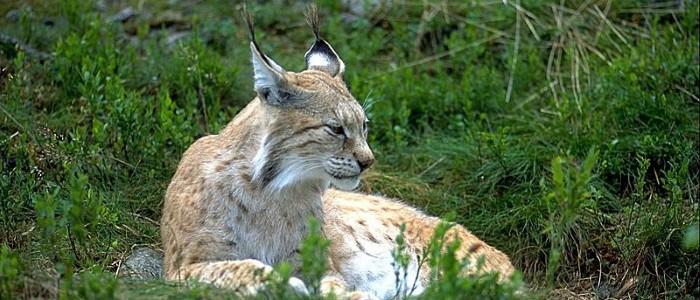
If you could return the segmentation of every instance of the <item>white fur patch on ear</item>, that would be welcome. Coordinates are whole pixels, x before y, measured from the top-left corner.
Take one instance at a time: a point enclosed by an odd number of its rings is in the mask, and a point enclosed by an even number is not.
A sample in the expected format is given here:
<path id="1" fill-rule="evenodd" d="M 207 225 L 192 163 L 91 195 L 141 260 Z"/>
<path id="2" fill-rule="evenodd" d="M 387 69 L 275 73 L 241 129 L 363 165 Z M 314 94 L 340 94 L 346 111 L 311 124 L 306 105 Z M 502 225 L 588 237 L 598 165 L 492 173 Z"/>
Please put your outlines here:
<path id="1" fill-rule="evenodd" d="M 331 46 L 326 41 L 319 39 L 314 42 L 305 55 L 306 65 L 306 69 L 323 71 L 333 77 L 338 76 L 342 77 L 345 67 L 343 62 Z"/>
<path id="2" fill-rule="evenodd" d="M 326 68 L 331 67 L 331 62 L 328 57 L 324 54 L 318 53 L 310 53 L 309 57 L 308 58 L 308 63 L 310 67 L 319 68 Z"/>
<path id="3" fill-rule="evenodd" d="M 258 51 L 254 43 L 251 42 L 252 61 L 254 73 L 254 86 L 256 91 L 260 91 L 267 88 L 277 89 L 284 79 L 284 69 L 268 57 Z"/>
<path id="4" fill-rule="evenodd" d="M 269 68 L 259 61 L 253 58 L 254 80 L 254 87 L 257 92 L 265 88 L 271 88 L 276 86 L 280 79 L 275 72 L 269 70 Z"/>

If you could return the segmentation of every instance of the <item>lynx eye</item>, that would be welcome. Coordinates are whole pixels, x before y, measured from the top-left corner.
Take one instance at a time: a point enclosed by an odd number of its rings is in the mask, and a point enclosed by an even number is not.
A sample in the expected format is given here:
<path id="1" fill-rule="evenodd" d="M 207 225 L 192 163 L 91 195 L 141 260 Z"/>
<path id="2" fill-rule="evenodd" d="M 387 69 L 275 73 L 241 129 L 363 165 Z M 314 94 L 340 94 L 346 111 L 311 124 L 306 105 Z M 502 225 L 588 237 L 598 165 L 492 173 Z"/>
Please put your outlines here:
<path id="1" fill-rule="evenodd" d="M 330 125 L 330 124 L 326 126 L 331 130 L 332 133 L 336 135 L 340 135 L 345 136 L 345 132 L 342 126 Z"/>

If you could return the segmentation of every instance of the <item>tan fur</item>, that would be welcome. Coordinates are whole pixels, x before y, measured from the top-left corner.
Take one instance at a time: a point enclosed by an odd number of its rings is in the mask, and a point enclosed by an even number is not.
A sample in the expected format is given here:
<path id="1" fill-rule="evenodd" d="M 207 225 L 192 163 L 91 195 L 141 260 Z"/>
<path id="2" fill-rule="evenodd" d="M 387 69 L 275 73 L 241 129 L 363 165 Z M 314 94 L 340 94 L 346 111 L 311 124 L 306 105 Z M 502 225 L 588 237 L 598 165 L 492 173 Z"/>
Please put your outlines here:
<path id="1" fill-rule="evenodd" d="M 349 236 L 358 243 L 338 242 L 332 243 L 330 254 L 335 265 L 344 265 L 349 253 L 360 251 L 368 245 L 374 243 L 384 244 L 388 247 L 395 248 L 395 239 L 400 232 L 401 223 L 406 225 L 404 233 L 407 244 L 407 250 L 411 256 L 421 255 L 432 239 L 436 226 L 442 221 L 438 218 L 428 216 L 413 208 L 391 199 L 375 196 L 329 189 L 324 196 L 325 231 L 331 241 L 343 240 Z M 458 258 L 476 260 L 480 257 L 484 256 L 484 261 L 479 272 L 498 272 L 505 278 L 511 275 L 514 269 L 508 257 L 498 250 L 486 244 L 460 225 L 454 225 L 445 235 L 447 245 L 456 239 L 460 239 L 460 247 L 456 253 Z M 427 285 L 430 273 L 429 269 L 425 269 L 420 272 L 422 283 Z M 476 264 L 472 264 L 464 273 L 474 275 Z"/>
<path id="2" fill-rule="evenodd" d="M 220 133 L 199 139 L 185 152 L 166 193 L 161 224 L 161 232 L 165 253 L 164 269 L 169 280 L 195 279 L 234 289 L 243 294 L 253 294 L 269 280 L 272 265 L 286 260 L 299 267 L 298 246 L 307 232 L 306 223 L 310 216 L 322 221 L 324 233 L 331 242 L 328 276 L 322 280 L 322 291 L 328 292 L 332 289 L 348 298 L 387 297 L 390 291 L 373 291 L 373 286 L 388 288 L 372 278 L 372 266 L 362 266 L 365 257 L 389 264 L 385 258 L 394 248 L 401 224 L 406 224 L 405 236 L 410 256 L 420 255 L 432 236 L 439 219 L 427 216 L 415 209 L 390 199 L 332 189 L 330 185 L 354 188 L 362 168 L 372 164 L 374 157 L 366 142 L 365 113 L 350 93 L 342 79 L 343 64 L 335 77 L 319 70 L 308 70 L 298 73 L 273 71 L 275 87 L 295 95 L 286 103 L 273 103 L 267 90 L 257 87 L 269 78 L 255 78 L 258 95 Z M 483 272 L 499 272 L 504 279 L 514 271 L 506 255 L 484 243 L 461 226 L 454 226 L 448 233 L 448 238 L 462 240 L 458 255 L 465 258 L 484 257 Z M 420 272 L 420 284 L 426 286 L 429 272 L 424 265 Z M 260 68 L 263 56 L 253 47 L 255 68 Z M 289 285 L 303 292 L 303 284 L 297 278 Z M 334 134 L 332 127 L 342 126 L 346 138 Z M 271 62 L 261 66 L 274 70 Z"/>

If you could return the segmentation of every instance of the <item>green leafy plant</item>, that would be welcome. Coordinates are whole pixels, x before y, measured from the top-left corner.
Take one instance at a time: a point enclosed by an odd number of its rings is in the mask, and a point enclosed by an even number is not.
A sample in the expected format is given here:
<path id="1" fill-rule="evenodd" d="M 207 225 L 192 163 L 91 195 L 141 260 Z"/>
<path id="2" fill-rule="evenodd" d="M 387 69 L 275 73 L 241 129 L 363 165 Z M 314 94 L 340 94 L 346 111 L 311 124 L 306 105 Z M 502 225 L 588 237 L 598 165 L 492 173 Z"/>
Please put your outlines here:
<path id="1" fill-rule="evenodd" d="M 591 189 L 589 185 L 598 155 L 597 151 L 591 149 L 580 167 L 576 166 L 560 157 L 553 158 L 551 166 L 552 176 L 552 190 L 544 199 L 550 215 L 549 223 L 545 229 L 548 234 L 552 244 L 549 254 L 547 270 L 547 276 L 550 285 L 554 283 L 554 277 L 559 266 L 562 254 L 567 250 L 567 238 L 571 230 L 575 230 L 576 223 L 582 214 L 589 214 L 595 211 L 596 207 L 591 195 Z"/>
<path id="2" fill-rule="evenodd" d="M 308 223 L 309 233 L 300 246 L 300 253 L 302 265 L 301 272 L 309 290 L 313 294 L 318 294 L 320 291 L 320 282 L 327 269 L 327 255 L 330 243 L 321 233 L 321 230 L 319 221 L 315 219 L 310 219 Z"/>
<path id="3" fill-rule="evenodd" d="M 0 298 L 7 299 L 14 298 L 14 295 L 18 293 L 22 286 L 22 282 L 21 278 L 22 274 L 22 266 L 20 261 L 16 254 L 4 244 L 0 248 Z"/>

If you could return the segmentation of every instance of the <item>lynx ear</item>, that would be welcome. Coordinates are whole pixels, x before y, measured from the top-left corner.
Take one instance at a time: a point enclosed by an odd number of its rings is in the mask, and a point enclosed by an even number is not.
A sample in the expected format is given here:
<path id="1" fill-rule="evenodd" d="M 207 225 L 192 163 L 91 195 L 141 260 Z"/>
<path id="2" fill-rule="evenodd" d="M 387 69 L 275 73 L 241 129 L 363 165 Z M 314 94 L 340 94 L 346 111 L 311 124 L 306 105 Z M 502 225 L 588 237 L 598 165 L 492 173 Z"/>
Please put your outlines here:
<path id="1" fill-rule="evenodd" d="M 250 47 L 252 55 L 252 61 L 254 73 L 254 88 L 261 100 L 273 105 L 284 104 L 289 98 L 290 94 L 285 91 L 287 85 L 286 72 L 282 67 L 262 52 L 256 41 L 255 36 L 252 17 L 244 7 L 244 16 L 249 29 L 250 41 Z"/>
<path id="2" fill-rule="evenodd" d="M 254 73 L 254 87 L 259 96 L 263 100 L 271 104 L 280 104 L 287 100 L 289 94 L 283 91 L 287 85 L 287 81 L 285 75 L 286 71 L 271 59 L 262 53 L 255 42 L 251 42 L 252 61 Z"/>
<path id="3" fill-rule="evenodd" d="M 342 78 L 345 69 L 345 65 L 330 44 L 320 37 L 318 12 L 315 6 L 310 6 L 306 14 L 307 23 L 311 26 L 315 36 L 315 41 L 308 50 L 305 55 L 306 69 L 311 70 L 317 70 L 325 72 L 334 77 Z"/>

